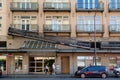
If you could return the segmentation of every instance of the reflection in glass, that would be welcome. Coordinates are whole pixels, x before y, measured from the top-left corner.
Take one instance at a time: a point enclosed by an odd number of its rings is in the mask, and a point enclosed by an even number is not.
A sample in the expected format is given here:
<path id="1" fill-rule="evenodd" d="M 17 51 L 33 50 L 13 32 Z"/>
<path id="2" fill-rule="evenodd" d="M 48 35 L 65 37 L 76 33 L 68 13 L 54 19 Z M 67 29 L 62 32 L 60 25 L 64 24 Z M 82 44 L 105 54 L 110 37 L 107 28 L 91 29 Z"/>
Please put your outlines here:
<path id="1" fill-rule="evenodd" d="M 15 70 L 22 70 L 22 68 L 23 56 L 15 56 Z"/>
<path id="2" fill-rule="evenodd" d="M 2 71 L 6 71 L 6 56 L 0 56 L 0 68 Z"/>
<path id="3" fill-rule="evenodd" d="M 77 64 L 78 68 L 82 68 L 86 66 L 94 65 L 93 62 L 93 56 L 78 56 L 77 59 Z M 97 65 L 101 65 L 101 58 L 99 57 L 96 58 L 97 61 Z"/>

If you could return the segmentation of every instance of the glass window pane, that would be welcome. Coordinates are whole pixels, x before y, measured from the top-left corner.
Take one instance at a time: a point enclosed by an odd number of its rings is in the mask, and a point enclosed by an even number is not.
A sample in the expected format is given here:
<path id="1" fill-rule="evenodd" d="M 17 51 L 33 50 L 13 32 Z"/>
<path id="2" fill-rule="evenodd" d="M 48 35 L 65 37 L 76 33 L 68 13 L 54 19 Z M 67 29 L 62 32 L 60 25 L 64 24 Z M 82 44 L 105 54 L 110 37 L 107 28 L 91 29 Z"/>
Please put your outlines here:
<path id="1" fill-rule="evenodd" d="M 2 7 L 2 0 L 0 0 L 0 7 Z"/>
<path id="2" fill-rule="evenodd" d="M 89 6 L 91 10 L 92 9 L 94 4 L 93 1 L 94 0 L 90 0 Z"/>
<path id="3" fill-rule="evenodd" d="M 110 57 L 109 60 L 109 66 L 116 66 L 116 57 Z"/>
<path id="4" fill-rule="evenodd" d="M 22 70 L 23 60 L 23 56 L 15 56 L 15 70 L 19 70 L 17 71 Z"/>
<path id="5" fill-rule="evenodd" d="M 0 27 L 2 27 L 2 17 L 0 17 Z"/>
<path id="6" fill-rule="evenodd" d="M 6 56 L 0 56 L 0 68 L 2 71 L 6 71 Z"/>
<path id="7" fill-rule="evenodd" d="M 77 8 L 83 8 L 83 0 L 78 0 Z"/>

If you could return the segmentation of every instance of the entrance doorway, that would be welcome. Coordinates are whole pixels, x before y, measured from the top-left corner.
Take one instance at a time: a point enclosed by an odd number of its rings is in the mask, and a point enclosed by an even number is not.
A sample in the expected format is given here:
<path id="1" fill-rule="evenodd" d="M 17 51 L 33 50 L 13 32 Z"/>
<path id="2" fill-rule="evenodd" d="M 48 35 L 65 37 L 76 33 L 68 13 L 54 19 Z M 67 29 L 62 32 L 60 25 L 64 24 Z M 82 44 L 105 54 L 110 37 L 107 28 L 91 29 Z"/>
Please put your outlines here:
<path id="1" fill-rule="evenodd" d="M 1 69 L 3 74 L 6 74 L 6 56 L 0 56 L 0 69 Z"/>
<path id="2" fill-rule="evenodd" d="M 62 56 L 61 59 L 61 73 L 64 74 L 69 74 L 70 72 L 70 67 L 69 56 Z"/>
<path id="3" fill-rule="evenodd" d="M 48 72 L 52 72 L 52 65 L 55 61 L 55 57 L 29 57 L 29 72 L 32 73 L 44 74 L 45 72 L 45 67 L 47 64 L 49 69 Z"/>

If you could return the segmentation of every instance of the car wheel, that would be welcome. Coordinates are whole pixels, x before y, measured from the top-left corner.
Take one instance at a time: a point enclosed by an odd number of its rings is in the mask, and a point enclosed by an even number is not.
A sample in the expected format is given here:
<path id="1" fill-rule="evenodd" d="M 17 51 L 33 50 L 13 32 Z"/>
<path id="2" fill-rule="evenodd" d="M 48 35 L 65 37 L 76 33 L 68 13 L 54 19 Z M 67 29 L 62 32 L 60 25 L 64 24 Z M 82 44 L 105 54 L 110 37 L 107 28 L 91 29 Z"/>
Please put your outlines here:
<path id="1" fill-rule="evenodd" d="M 104 72 L 101 76 L 102 78 L 106 78 L 107 76 Z"/>
<path id="2" fill-rule="evenodd" d="M 85 78 L 85 74 L 81 74 L 81 78 Z"/>

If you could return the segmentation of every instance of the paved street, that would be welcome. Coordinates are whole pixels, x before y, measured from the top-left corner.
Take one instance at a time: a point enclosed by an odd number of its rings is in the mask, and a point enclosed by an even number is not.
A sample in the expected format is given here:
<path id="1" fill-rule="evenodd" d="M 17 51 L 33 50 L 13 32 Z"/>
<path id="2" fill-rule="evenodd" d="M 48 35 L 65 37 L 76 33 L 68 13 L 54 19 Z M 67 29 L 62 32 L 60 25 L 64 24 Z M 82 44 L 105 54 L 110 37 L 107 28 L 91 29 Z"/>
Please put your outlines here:
<path id="1" fill-rule="evenodd" d="M 120 80 L 120 78 L 108 78 L 104 79 L 100 78 L 87 78 L 83 79 L 79 78 L 0 78 L 0 80 Z"/>

